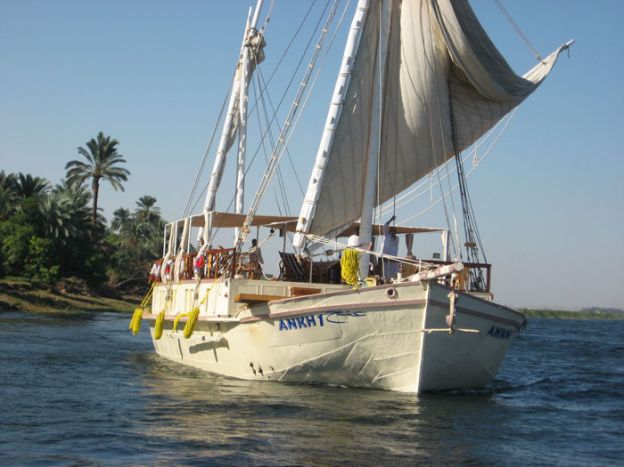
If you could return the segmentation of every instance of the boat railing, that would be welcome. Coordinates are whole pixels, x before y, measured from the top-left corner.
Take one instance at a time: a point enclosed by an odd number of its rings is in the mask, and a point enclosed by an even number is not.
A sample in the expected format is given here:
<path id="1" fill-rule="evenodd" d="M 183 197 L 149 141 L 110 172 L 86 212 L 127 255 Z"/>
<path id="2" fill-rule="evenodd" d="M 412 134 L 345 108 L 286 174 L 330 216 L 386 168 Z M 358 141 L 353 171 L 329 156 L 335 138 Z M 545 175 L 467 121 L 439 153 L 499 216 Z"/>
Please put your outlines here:
<path id="1" fill-rule="evenodd" d="M 199 267 L 195 267 L 191 269 L 191 276 L 192 278 L 196 268 L 201 278 L 216 279 L 223 277 L 231 277 L 234 273 L 236 262 L 236 253 L 235 248 L 220 248 L 218 249 L 209 249 L 204 252 L 203 266 Z M 196 258 L 197 254 L 195 252 L 194 257 Z"/>
<path id="2" fill-rule="evenodd" d="M 298 282 L 333 283 L 340 283 L 340 264 L 338 260 L 318 261 L 313 261 L 308 257 L 296 255 L 295 253 L 280 252 L 280 279 L 285 281 Z M 312 268 L 311 274 L 309 269 Z"/>
<path id="3" fill-rule="evenodd" d="M 180 270 L 178 280 L 193 280 L 197 274 L 200 278 L 213 279 L 217 279 L 223 277 L 232 277 L 236 271 L 237 265 L 237 256 L 234 248 L 220 248 L 205 250 L 200 259 L 197 252 L 185 253 L 182 258 L 183 264 Z M 159 259 L 154 262 L 154 266 L 150 272 L 149 279 L 150 282 L 161 282 L 160 269 L 163 263 L 163 259 Z"/>

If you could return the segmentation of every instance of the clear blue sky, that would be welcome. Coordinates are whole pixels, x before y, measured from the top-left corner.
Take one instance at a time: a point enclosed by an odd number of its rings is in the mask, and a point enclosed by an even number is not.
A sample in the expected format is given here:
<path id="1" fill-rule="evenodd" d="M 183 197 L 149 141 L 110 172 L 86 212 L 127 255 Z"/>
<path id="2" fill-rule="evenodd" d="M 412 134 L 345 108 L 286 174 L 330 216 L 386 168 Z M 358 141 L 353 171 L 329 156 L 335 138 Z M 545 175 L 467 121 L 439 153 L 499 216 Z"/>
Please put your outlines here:
<path id="1" fill-rule="evenodd" d="M 100 131 L 117 138 L 132 174 L 124 192 L 114 192 L 108 185 L 102 188 L 101 203 L 108 218 L 117 207 L 133 208 L 135 200 L 146 193 L 157 197 L 165 218 L 178 219 L 229 84 L 250 0 L 221 2 L 198 0 L 173 1 L 0 0 L 0 169 L 43 176 L 56 183 L 64 176 L 65 162 L 78 157 L 76 149 Z M 489 260 L 494 264 L 493 288 L 498 300 L 514 306 L 579 307 L 593 305 L 624 307 L 620 266 L 624 261 L 624 152 L 618 141 L 623 132 L 624 77 L 623 31 L 624 1 L 535 0 L 503 2 L 537 49 L 545 55 L 570 38 L 577 39 L 569 60 L 565 53 L 546 82 L 521 108 L 495 150 L 468 181 Z M 342 53 L 342 32 L 325 63 L 325 75 L 290 148 L 305 187 L 314 156 L 334 78 L 337 57 Z M 534 58 L 491 0 L 473 0 L 472 5 L 499 48 L 520 74 L 534 65 Z M 268 30 L 264 75 L 269 75 L 309 1 L 278 0 Z M 274 81 L 274 100 L 293 68 L 291 60 Z M 297 213 L 301 195 L 289 175 L 292 210 Z M 427 225 L 442 225 L 442 217 L 436 222 L 427 218 Z M 323 2 L 319 1 L 312 14 L 318 16 Z"/>

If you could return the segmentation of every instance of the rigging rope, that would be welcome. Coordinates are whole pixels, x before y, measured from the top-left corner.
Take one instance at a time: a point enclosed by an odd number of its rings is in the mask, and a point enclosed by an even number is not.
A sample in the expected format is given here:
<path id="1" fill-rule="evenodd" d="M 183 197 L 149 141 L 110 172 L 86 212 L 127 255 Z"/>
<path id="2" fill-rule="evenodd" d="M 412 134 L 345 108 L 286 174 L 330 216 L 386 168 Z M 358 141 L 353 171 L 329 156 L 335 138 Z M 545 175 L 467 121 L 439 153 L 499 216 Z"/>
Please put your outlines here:
<path id="1" fill-rule="evenodd" d="M 495 0 L 497 5 L 503 14 L 517 32 L 521 38 L 532 52 L 538 61 L 541 62 L 542 58 L 538 51 L 535 48 L 528 39 L 524 33 L 508 12 L 500 0 Z"/>
<path id="2" fill-rule="evenodd" d="M 496 136 L 482 156 L 471 168 L 465 176 L 470 176 L 492 151 L 502 136 L 509 126 L 517 110 L 517 107 L 504 119 L 499 122 L 482 137 L 481 145 L 501 126 L 500 132 Z M 414 188 L 406 192 L 398 198 L 398 207 L 399 209 L 430 192 L 433 181 L 429 179 L 423 179 L 420 183 L 414 186 Z M 423 210 L 398 224 L 401 225 L 422 215 L 430 210 L 436 205 L 443 201 L 441 197 L 435 201 L 431 198 L 431 204 Z M 458 188 L 457 184 L 452 186 L 451 190 L 444 192 L 442 196 L 447 197 Z M 384 213 L 389 212 L 390 206 L 386 204 L 383 208 Z M 434 177 L 433 170 L 429 175 L 430 179 Z M 449 159 L 445 164 L 449 165 L 453 162 Z M 472 156 L 468 155 L 464 157 L 464 163 L 467 158 Z M 441 167 L 435 170 L 443 170 Z M 445 174 L 443 178 L 448 177 Z M 454 175 L 450 173 L 448 176 Z"/>
<path id="3" fill-rule="evenodd" d="M 198 170 L 191 190 L 187 199 L 183 213 L 183 217 L 187 217 L 196 205 L 198 201 L 191 207 L 191 203 L 195 194 L 203 171 L 218 128 L 224 113 L 231 92 L 227 92 L 217 119 L 214 126 Z M 206 189 L 207 185 L 200 195 L 199 199 Z M 235 74 L 235 72 L 232 77 L 232 81 Z"/>
<path id="4" fill-rule="evenodd" d="M 283 149 L 287 144 L 291 136 L 290 130 L 298 124 L 300 113 L 298 114 L 300 103 L 307 86 L 321 50 L 328 31 L 328 26 L 335 16 L 339 0 L 335 0 L 315 47 L 312 57 L 307 67 L 295 98 L 291 106 L 281 131 L 276 148 L 273 153 L 268 167 L 264 174 L 257 192 L 251 205 L 243 225 L 240 231 L 237 243 L 235 248 L 240 249 L 246 238 L 248 233 L 249 227 L 261 200 L 264 195 L 273 176 L 283 153 Z"/>
<path id="5" fill-rule="evenodd" d="M 258 126 L 261 133 L 263 132 L 262 121 L 262 116 L 266 114 L 266 107 L 264 101 L 262 101 L 262 108 L 263 112 L 257 112 L 258 122 Z M 277 194 L 274 189 L 273 194 L 278 211 L 279 214 L 282 215 L 283 211 L 278 198 Z M 284 202 L 283 184 L 279 173 L 278 171 L 279 190 L 282 197 L 282 202 Z M 259 101 L 260 98 L 257 92 L 255 79 L 252 82 L 253 91 L 257 101 Z M 266 162 L 268 160 L 267 152 L 264 140 L 262 140 L 261 143 Z M 271 153 L 275 145 L 274 144 L 273 139 L 271 133 L 269 132 L 269 141 L 271 148 Z"/>
<path id="6" fill-rule="evenodd" d="M 290 50 L 291 46 L 299 35 L 303 28 L 303 26 L 307 20 L 316 2 L 312 2 L 309 7 L 304 16 L 298 25 L 295 31 L 289 41 L 286 47 L 280 57 L 277 63 L 271 73 L 266 83 L 267 86 L 280 68 L 284 59 Z M 201 192 L 198 197 L 194 203 L 189 209 L 184 209 L 187 211 L 186 215 L 197 208 L 197 206 L 206 192 L 209 183 L 207 182 L 204 186 Z M 327 4 L 314 29 L 316 31 L 319 23 L 327 7 Z M 254 104 L 250 110 L 250 114 L 254 112 L 256 104 Z M 205 162 L 204 160 L 199 170 L 203 170 Z M 298 69 L 298 67 L 293 74 L 292 80 Z M 266 85 L 262 91 L 263 93 L 266 89 Z M 204 157 L 204 159 L 207 158 L 207 152 Z M 226 95 L 226 103 L 228 98 L 229 92 L 227 97 Z M 197 178 L 198 180 L 200 176 L 199 172 Z M 309 45 L 309 41 L 306 48 L 306 50 Z M 211 142 L 214 135 L 212 135 Z M 229 206 L 227 210 L 229 212 Z M 286 93 L 288 89 L 284 92 Z M 311 40 L 313 36 L 311 36 Z M 224 105 L 225 108 L 225 102 Z M 216 132 L 216 126 L 215 129 Z M 253 157 L 252 160 L 253 163 Z"/>

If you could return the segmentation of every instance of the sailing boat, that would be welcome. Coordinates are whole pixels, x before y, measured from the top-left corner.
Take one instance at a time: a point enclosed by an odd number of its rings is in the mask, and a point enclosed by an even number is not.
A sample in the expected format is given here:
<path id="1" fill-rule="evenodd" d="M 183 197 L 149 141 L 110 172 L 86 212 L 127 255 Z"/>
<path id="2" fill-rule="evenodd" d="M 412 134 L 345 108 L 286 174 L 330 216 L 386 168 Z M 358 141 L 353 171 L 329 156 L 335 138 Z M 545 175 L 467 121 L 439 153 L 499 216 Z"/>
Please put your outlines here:
<path id="1" fill-rule="evenodd" d="M 135 330 L 141 318 L 148 321 L 156 353 L 170 360 L 225 376 L 251 380 L 327 384 L 420 393 L 435 390 L 482 388 L 494 378 L 514 337 L 527 324 L 523 314 L 494 302 L 490 287 L 491 265 L 480 259 L 480 243 L 471 212 L 459 155 L 534 91 L 552 69 L 560 52 L 572 43 L 562 45 L 522 77 L 515 74 L 487 36 L 465 0 L 358 0 L 315 162 L 299 216 L 261 215 L 256 212 L 283 152 L 302 95 L 326 35 L 324 29 L 251 206 L 244 211 L 244 189 L 248 88 L 252 74 L 264 57 L 265 41 L 258 20 L 263 1 L 258 0 L 255 9 L 250 8 L 223 129 L 202 213 L 185 217 L 166 226 L 163 258 L 153 268 L 152 305 L 133 318 Z M 397 226 L 375 223 L 381 205 L 452 159 L 456 161 L 465 220 L 465 259 L 453 230 Z M 442 233 L 444 256 L 427 261 L 376 252 L 365 247 L 383 234 L 409 237 L 431 231 Z M 260 274 L 258 245 L 246 252 L 242 247 L 253 227 L 293 235 L 292 252 L 283 241 L 280 278 L 269 280 Z M 217 212 L 215 201 L 227 155 L 238 137 L 235 212 Z M 342 240 L 359 230 L 359 240 L 343 253 L 343 260 L 315 261 L 310 252 L 320 245 L 346 246 Z M 234 229 L 233 248 L 212 248 L 213 233 L 220 229 Z M 200 229 L 199 250 L 192 252 L 190 237 L 192 229 Z M 402 264 L 397 274 L 388 264 Z M 346 284 L 339 277 L 351 277 Z"/>

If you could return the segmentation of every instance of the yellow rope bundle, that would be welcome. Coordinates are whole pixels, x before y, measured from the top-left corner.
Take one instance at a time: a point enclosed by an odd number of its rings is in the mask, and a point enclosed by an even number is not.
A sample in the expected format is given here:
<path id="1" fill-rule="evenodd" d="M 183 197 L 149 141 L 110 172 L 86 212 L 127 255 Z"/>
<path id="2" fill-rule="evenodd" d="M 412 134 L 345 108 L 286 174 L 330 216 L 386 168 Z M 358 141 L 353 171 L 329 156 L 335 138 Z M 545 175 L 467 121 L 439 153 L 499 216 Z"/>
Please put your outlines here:
<path id="1" fill-rule="evenodd" d="M 149 290 L 143 299 L 140 305 L 135 309 L 129 324 L 129 330 L 131 330 L 132 334 L 135 335 L 139 332 L 141 326 L 142 316 L 145 308 L 152 297 L 154 284 L 152 284 Z"/>
<path id="2" fill-rule="evenodd" d="M 165 314 L 165 308 L 158 313 L 155 323 L 154 336 L 154 340 L 159 340 L 162 336 L 164 326 Z"/>
<path id="3" fill-rule="evenodd" d="M 139 332 L 141 325 L 142 318 L 143 312 L 143 308 L 139 307 L 137 307 L 134 311 L 131 320 L 129 324 L 129 330 L 131 330 L 132 334 L 135 335 Z"/>
<path id="4" fill-rule="evenodd" d="M 195 325 L 198 319 L 200 311 L 199 307 L 194 307 L 188 314 L 187 320 L 183 332 L 184 338 L 190 338 L 194 330 Z"/>
<path id="5" fill-rule="evenodd" d="M 343 253 L 341 260 L 341 276 L 344 281 L 349 285 L 355 286 L 358 284 L 359 266 L 359 253 L 355 250 L 347 248 Z"/>

